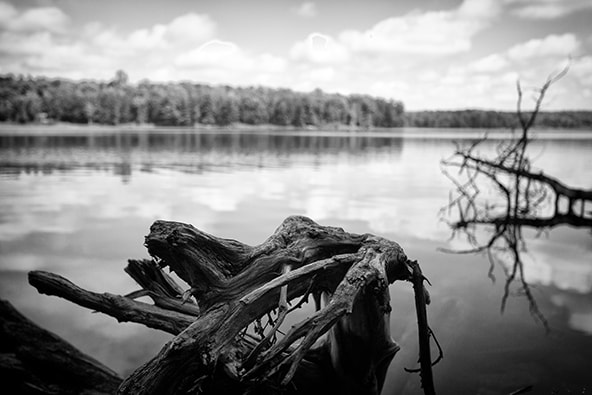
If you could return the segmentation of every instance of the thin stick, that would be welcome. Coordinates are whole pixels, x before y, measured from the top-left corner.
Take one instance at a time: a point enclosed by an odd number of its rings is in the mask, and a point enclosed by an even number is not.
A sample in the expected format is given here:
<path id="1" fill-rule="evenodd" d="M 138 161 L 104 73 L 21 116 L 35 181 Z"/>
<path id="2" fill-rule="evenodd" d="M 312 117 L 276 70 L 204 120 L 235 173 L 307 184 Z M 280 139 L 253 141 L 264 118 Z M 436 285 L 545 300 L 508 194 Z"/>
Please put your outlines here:
<path id="1" fill-rule="evenodd" d="M 412 279 L 415 297 L 415 302 L 418 325 L 419 350 L 420 358 L 420 373 L 423 390 L 425 395 L 435 395 L 432 367 L 430 345 L 430 330 L 427 319 L 426 303 L 423 283 L 424 277 L 417 261 L 409 262 L 409 264 L 413 270 Z"/>

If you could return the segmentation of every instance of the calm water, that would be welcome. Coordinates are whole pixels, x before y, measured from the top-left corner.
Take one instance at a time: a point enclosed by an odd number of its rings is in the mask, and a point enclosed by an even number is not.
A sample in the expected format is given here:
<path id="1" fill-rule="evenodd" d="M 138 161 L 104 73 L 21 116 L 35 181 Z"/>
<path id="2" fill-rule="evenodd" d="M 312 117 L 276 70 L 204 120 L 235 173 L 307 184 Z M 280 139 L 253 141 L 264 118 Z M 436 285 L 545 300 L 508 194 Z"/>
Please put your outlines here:
<path id="1" fill-rule="evenodd" d="M 440 172 L 439 161 L 453 152 L 452 139 L 469 139 L 477 134 L 426 130 L 420 132 L 400 131 L 392 134 L 272 133 L 225 134 L 173 132 L 71 133 L 42 133 L 4 132 L 0 139 L 0 297 L 9 300 L 26 315 L 124 375 L 157 352 L 169 336 L 134 324 L 119 324 L 113 319 L 87 310 L 57 298 L 39 295 L 26 281 L 26 271 L 37 269 L 55 272 L 90 290 L 126 293 L 137 288 L 123 271 L 127 258 L 145 257 L 143 238 L 154 219 L 185 221 L 213 234 L 254 244 L 264 241 L 287 215 L 302 214 L 326 225 L 341 226 L 354 233 L 370 232 L 398 241 L 412 259 L 418 259 L 433 285 L 429 319 L 444 349 L 444 360 L 434 368 L 438 393 L 508 393 L 526 385 L 534 385 L 536 393 L 582 393 L 582 389 L 592 390 L 592 258 L 592 238 L 589 230 L 557 229 L 528 241 L 526 269 L 540 308 L 551 325 L 550 335 L 530 317 L 525 299 L 512 297 L 504 315 L 499 312 L 503 286 L 487 279 L 488 262 L 485 257 L 449 255 L 437 251 L 437 247 L 462 246 L 460 241 L 449 242 L 450 231 L 438 218 L 438 210 L 447 203 L 451 184 Z M 532 149 L 535 164 L 572 186 L 592 188 L 592 136 L 580 134 L 561 135 L 544 133 Z M 402 367 L 415 367 L 417 352 L 413 298 L 410 284 L 393 284 L 392 335 L 403 348 L 392 362 L 384 393 L 419 393 L 419 377 L 405 373 Z M 504 278 L 500 268 L 495 269 L 499 279 Z"/>

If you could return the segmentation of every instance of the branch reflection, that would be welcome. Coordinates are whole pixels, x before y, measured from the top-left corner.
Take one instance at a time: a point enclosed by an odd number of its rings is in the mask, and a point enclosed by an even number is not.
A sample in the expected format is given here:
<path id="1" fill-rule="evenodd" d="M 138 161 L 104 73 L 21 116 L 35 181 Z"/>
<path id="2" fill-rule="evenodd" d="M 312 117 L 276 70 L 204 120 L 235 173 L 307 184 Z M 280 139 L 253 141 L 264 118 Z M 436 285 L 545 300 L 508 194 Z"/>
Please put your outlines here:
<path id="1" fill-rule="evenodd" d="M 533 166 L 533 156 L 528 148 L 533 139 L 529 133 L 538 113 L 547 89 L 567 72 L 567 68 L 549 77 L 541 89 L 536 90 L 534 110 L 528 114 L 521 112 L 522 90 L 518 83 L 518 116 L 521 126 L 521 133 L 515 133 L 514 138 L 499 143 L 493 151 L 487 149 L 485 142 L 489 141 L 487 136 L 464 147 L 457 144 L 453 156 L 441 162 L 443 174 L 455 185 L 448 204 L 441 213 L 452 230 L 452 238 L 464 237 L 470 246 L 464 249 L 445 249 L 446 252 L 461 254 L 485 252 L 490 263 L 488 275 L 495 282 L 494 270 L 497 265 L 502 266 L 505 276 L 504 291 L 500 309 L 504 311 L 509 296 L 514 293 L 527 297 L 532 316 L 548 329 L 547 321 L 537 305 L 532 288 L 525 275 L 524 256 L 528 251 L 524 233 L 526 229 L 534 229 L 539 234 L 552 228 L 566 225 L 579 228 L 592 228 L 592 190 L 573 188 Z"/>

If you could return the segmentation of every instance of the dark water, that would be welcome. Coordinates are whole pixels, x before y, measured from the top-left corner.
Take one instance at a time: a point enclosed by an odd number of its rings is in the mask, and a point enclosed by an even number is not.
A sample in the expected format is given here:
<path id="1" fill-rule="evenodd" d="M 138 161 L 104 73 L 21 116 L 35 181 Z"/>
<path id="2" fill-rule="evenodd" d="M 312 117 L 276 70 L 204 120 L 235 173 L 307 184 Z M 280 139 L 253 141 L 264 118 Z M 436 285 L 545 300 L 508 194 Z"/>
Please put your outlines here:
<path id="1" fill-rule="evenodd" d="M 438 217 L 439 209 L 447 203 L 451 184 L 440 172 L 439 161 L 453 152 L 452 139 L 471 139 L 477 134 L 426 130 L 419 132 L 401 131 L 388 135 L 313 133 L 188 133 L 184 132 L 54 133 L 5 132 L 0 138 L 0 297 L 8 299 L 26 315 L 124 375 L 157 352 L 169 336 L 134 324 L 118 324 L 115 320 L 53 297 L 39 295 L 26 281 L 26 272 L 35 269 L 54 271 L 91 290 L 126 293 L 136 288 L 123 272 L 127 258 L 146 257 L 142 244 L 151 222 L 160 218 L 191 223 L 207 232 L 253 244 L 261 243 L 289 214 L 307 215 L 322 224 L 340 226 L 354 233 L 370 232 L 398 241 L 410 257 L 418 259 L 432 284 L 429 320 L 444 349 L 444 360 L 434 368 L 438 393 L 506 394 L 527 385 L 534 385 L 535 393 L 589 393 L 592 389 L 592 237 L 589 230 L 563 228 L 529 238 L 525 269 L 541 310 L 552 328 L 549 334 L 530 315 L 525 298 L 510 298 L 505 314 L 500 314 L 503 281 L 493 283 L 487 278 L 488 264 L 486 257 L 450 255 L 439 252 L 437 247 L 462 246 L 462 241 L 448 241 L 450 230 Z M 572 186 L 592 188 L 592 138 L 588 135 L 561 135 L 541 134 L 542 140 L 531 147 L 537 165 Z M 402 367 L 416 367 L 417 351 L 413 297 L 410 284 L 394 284 L 391 288 L 393 303 L 392 336 L 402 347 L 391 366 L 383 394 L 420 393 L 418 376 L 405 373 Z M 497 277 L 503 278 L 501 268 L 496 268 Z"/>

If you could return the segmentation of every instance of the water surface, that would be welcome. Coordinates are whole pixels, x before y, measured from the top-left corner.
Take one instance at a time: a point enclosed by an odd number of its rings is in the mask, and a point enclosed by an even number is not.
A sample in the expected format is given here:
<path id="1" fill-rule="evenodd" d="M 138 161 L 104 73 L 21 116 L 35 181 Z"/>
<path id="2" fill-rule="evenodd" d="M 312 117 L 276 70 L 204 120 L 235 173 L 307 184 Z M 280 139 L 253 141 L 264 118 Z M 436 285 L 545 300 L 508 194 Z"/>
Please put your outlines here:
<path id="1" fill-rule="evenodd" d="M 439 252 L 437 248 L 463 245 L 459 240 L 449 241 L 450 231 L 437 214 L 448 201 L 451 184 L 441 173 L 439 161 L 453 153 L 452 139 L 470 141 L 481 133 L 400 130 L 390 134 L 286 132 L 228 133 L 223 132 L 151 131 L 42 133 L 4 132 L 0 139 L 0 297 L 8 299 L 26 315 L 124 375 L 156 353 L 169 336 L 134 324 L 118 324 L 114 319 L 89 311 L 57 298 L 40 295 L 26 282 L 27 270 L 53 271 L 90 290 L 126 293 L 136 288 L 122 270 L 128 258 L 146 257 L 142 239 L 156 218 L 188 222 L 207 232 L 251 244 L 262 243 L 288 215 L 303 214 L 324 225 L 340 226 L 353 233 L 371 232 L 399 242 L 411 258 L 418 259 L 432 284 L 429 319 L 446 353 L 443 361 L 434 368 L 438 393 L 508 393 L 526 385 L 534 385 L 538 393 L 567 393 L 591 387 L 588 368 L 592 353 L 592 239 L 589 231 L 565 227 L 537 236 L 528 234 L 527 270 L 537 301 L 551 328 L 550 335 L 531 318 L 524 298 L 511 298 L 504 314 L 500 314 L 502 282 L 493 283 L 487 278 L 488 264 L 486 257 L 450 255 Z M 592 140 L 589 134 L 573 133 L 567 135 L 543 133 L 532 147 L 535 164 L 574 187 L 592 188 Z M 409 284 L 394 284 L 391 288 L 393 302 L 392 335 L 402 348 L 390 367 L 384 393 L 420 393 L 418 376 L 405 373 L 402 367 L 414 367 L 418 357 L 412 289 Z M 500 268 L 495 268 L 498 279 L 504 278 Z M 507 137 L 498 133 L 493 138 Z"/>

